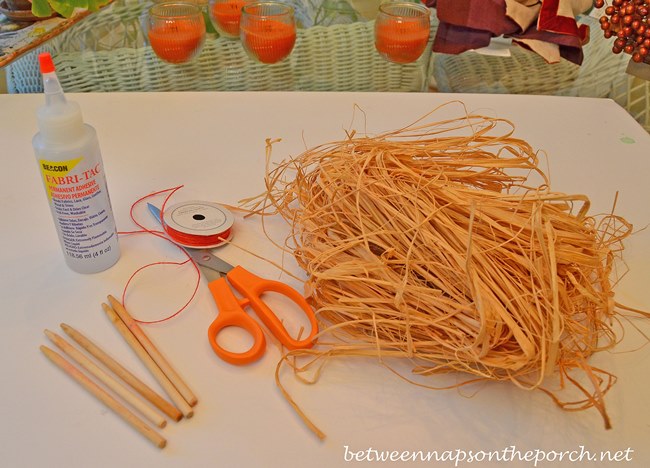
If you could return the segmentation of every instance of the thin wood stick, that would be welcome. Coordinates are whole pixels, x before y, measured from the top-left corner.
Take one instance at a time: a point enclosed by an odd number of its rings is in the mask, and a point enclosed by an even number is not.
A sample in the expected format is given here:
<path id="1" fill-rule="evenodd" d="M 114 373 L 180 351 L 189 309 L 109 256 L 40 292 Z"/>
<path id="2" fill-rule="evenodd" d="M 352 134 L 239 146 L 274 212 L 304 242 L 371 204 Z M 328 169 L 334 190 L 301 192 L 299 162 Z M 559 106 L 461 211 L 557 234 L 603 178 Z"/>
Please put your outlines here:
<path id="1" fill-rule="evenodd" d="M 147 400 L 173 420 L 178 421 L 183 417 L 182 413 L 175 407 L 128 370 L 80 332 L 67 324 L 63 323 L 60 326 L 68 336 L 125 382 L 129 385 Z"/>
<path id="2" fill-rule="evenodd" d="M 169 379 L 162 371 L 120 318 L 114 310 L 108 305 L 103 302 L 102 307 L 106 314 L 117 330 L 153 375 L 177 407 L 186 418 L 191 418 L 193 415 L 193 410 Z"/>
<path id="3" fill-rule="evenodd" d="M 161 428 L 166 425 L 166 420 L 146 404 L 126 387 L 103 370 L 94 363 L 60 336 L 49 330 L 43 331 L 51 341 L 74 361 L 94 376 L 107 387 L 114 392 L 152 423 Z"/>
<path id="4" fill-rule="evenodd" d="M 51 349 L 45 346 L 40 346 L 40 348 L 47 358 L 75 380 L 89 392 L 121 417 L 134 428 L 158 447 L 163 449 L 166 445 L 166 440 L 104 390 L 63 357 Z"/>
<path id="5" fill-rule="evenodd" d="M 146 350 L 151 357 L 178 390 L 186 401 L 192 406 L 196 405 L 198 401 L 196 397 L 176 371 L 172 367 L 150 340 L 134 319 L 130 315 L 121 303 L 113 296 L 109 294 L 108 299 L 113 309 L 119 316 L 136 338 Z"/>

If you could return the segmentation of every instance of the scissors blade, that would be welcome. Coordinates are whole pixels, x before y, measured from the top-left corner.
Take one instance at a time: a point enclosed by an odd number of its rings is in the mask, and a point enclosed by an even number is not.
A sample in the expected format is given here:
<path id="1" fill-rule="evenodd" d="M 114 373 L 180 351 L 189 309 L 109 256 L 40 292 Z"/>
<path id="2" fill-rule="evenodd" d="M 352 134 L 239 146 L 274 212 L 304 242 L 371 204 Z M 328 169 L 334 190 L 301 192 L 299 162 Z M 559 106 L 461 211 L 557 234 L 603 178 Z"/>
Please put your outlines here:
<path id="1" fill-rule="evenodd" d="M 213 254 L 209 250 L 185 248 L 185 249 L 198 265 L 218 272 L 222 275 L 226 275 L 234 267 Z"/>
<path id="2" fill-rule="evenodd" d="M 201 266 L 217 272 L 221 275 L 226 275 L 234 267 L 213 254 L 209 250 L 203 249 L 195 249 L 178 245 L 182 248 L 190 255 L 197 264 Z M 158 222 L 161 222 L 161 210 L 151 203 L 147 203 L 147 206 L 150 212 Z"/>
<path id="3" fill-rule="evenodd" d="M 162 223 L 161 209 L 150 203 L 147 203 L 147 206 L 150 212 L 159 224 Z"/>

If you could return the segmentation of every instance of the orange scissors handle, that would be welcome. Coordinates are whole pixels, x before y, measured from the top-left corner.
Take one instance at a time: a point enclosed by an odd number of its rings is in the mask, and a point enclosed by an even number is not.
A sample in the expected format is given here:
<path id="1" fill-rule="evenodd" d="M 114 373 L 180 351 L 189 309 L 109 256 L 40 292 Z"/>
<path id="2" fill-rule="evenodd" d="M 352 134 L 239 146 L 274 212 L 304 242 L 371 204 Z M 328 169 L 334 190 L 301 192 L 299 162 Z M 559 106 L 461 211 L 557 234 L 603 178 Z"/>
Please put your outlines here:
<path id="1" fill-rule="evenodd" d="M 239 301 L 232 292 L 225 278 L 222 277 L 214 281 L 210 282 L 208 286 L 219 309 L 219 314 L 209 327 L 208 332 L 209 341 L 215 353 L 226 362 L 237 365 L 243 365 L 251 363 L 259 359 L 265 353 L 266 342 L 264 334 L 259 324 L 244 311 L 243 307 L 248 304 L 248 299 Z M 253 337 L 254 343 L 250 349 L 242 353 L 231 352 L 218 345 L 217 336 L 224 328 L 233 326 L 244 329 Z"/>
<path id="2" fill-rule="evenodd" d="M 275 337 L 289 350 L 311 348 L 314 343 L 313 339 L 318 332 L 318 325 L 314 312 L 304 297 L 294 289 L 286 284 L 278 281 L 264 279 L 257 276 L 240 266 L 235 266 L 227 275 L 228 279 L 238 292 L 248 299 L 248 303 Z M 292 301 L 302 309 L 309 321 L 311 330 L 308 336 L 301 340 L 293 339 L 289 334 L 278 317 L 260 297 L 266 292 L 275 292 L 283 295 Z"/>

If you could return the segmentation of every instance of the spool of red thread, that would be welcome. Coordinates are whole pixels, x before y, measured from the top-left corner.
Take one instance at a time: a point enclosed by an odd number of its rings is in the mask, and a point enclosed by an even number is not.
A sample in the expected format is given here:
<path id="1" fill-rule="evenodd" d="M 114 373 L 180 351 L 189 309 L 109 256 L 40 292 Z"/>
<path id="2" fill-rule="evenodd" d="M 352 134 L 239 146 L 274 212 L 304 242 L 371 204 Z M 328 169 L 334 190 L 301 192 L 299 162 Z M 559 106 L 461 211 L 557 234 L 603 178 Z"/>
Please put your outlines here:
<path id="1" fill-rule="evenodd" d="M 230 238 L 232 234 L 232 227 L 234 223 L 234 217 L 230 211 L 218 204 L 205 201 L 189 201 L 179 203 L 165 209 L 163 215 L 164 229 L 172 240 L 182 246 L 192 248 L 214 248 Z"/>

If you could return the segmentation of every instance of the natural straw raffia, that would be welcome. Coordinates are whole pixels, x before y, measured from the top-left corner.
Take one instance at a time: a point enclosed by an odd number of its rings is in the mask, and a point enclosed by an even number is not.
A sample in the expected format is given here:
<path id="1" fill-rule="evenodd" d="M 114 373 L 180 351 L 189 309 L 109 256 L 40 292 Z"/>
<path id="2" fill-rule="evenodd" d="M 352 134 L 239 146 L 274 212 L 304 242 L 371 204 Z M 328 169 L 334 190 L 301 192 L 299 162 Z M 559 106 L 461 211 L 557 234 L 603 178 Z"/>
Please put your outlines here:
<path id="1" fill-rule="evenodd" d="M 586 360 L 593 352 L 614 346 L 616 338 L 610 325 L 616 314 L 610 277 L 621 240 L 631 232 L 632 226 L 619 216 L 590 217 L 588 197 L 552 192 L 535 152 L 527 142 L 513 137 L 514 126 L 509 121 L 475 115 L 428 124 L 435 112 L 406 128 L 372 137 L 349 135 L 347 139 L 314 148 L 267 171 L 267 193 L 243 202 L 256 213 L 266 215 L 278 213 L 293 226 L 287 245 L 309 277 L 306 286 L 324 329 L 316 349 L 293 351 L 283 359 L 300 372 L 332 356 L 407 357 L 417 363 L 412 372 L 423 376 L 454 371 L 470 374 L 467 383 L 482 379 L 507 380 L 525 389 L 544 389 L 561 407 L 572 410 L 596 407 L 610 427 L 602 396 L 616 380 L 611 374 L 591 366 Z M 579 401 L 565 402 L 543 386 L 546 377 L 556 372 L 563 388 L 570 381 L 580 392 Z M 295 364 L 294 356 L 310 357 L 308 365 Z M 583 378 L 571 371 L 582 370 Z"/>

